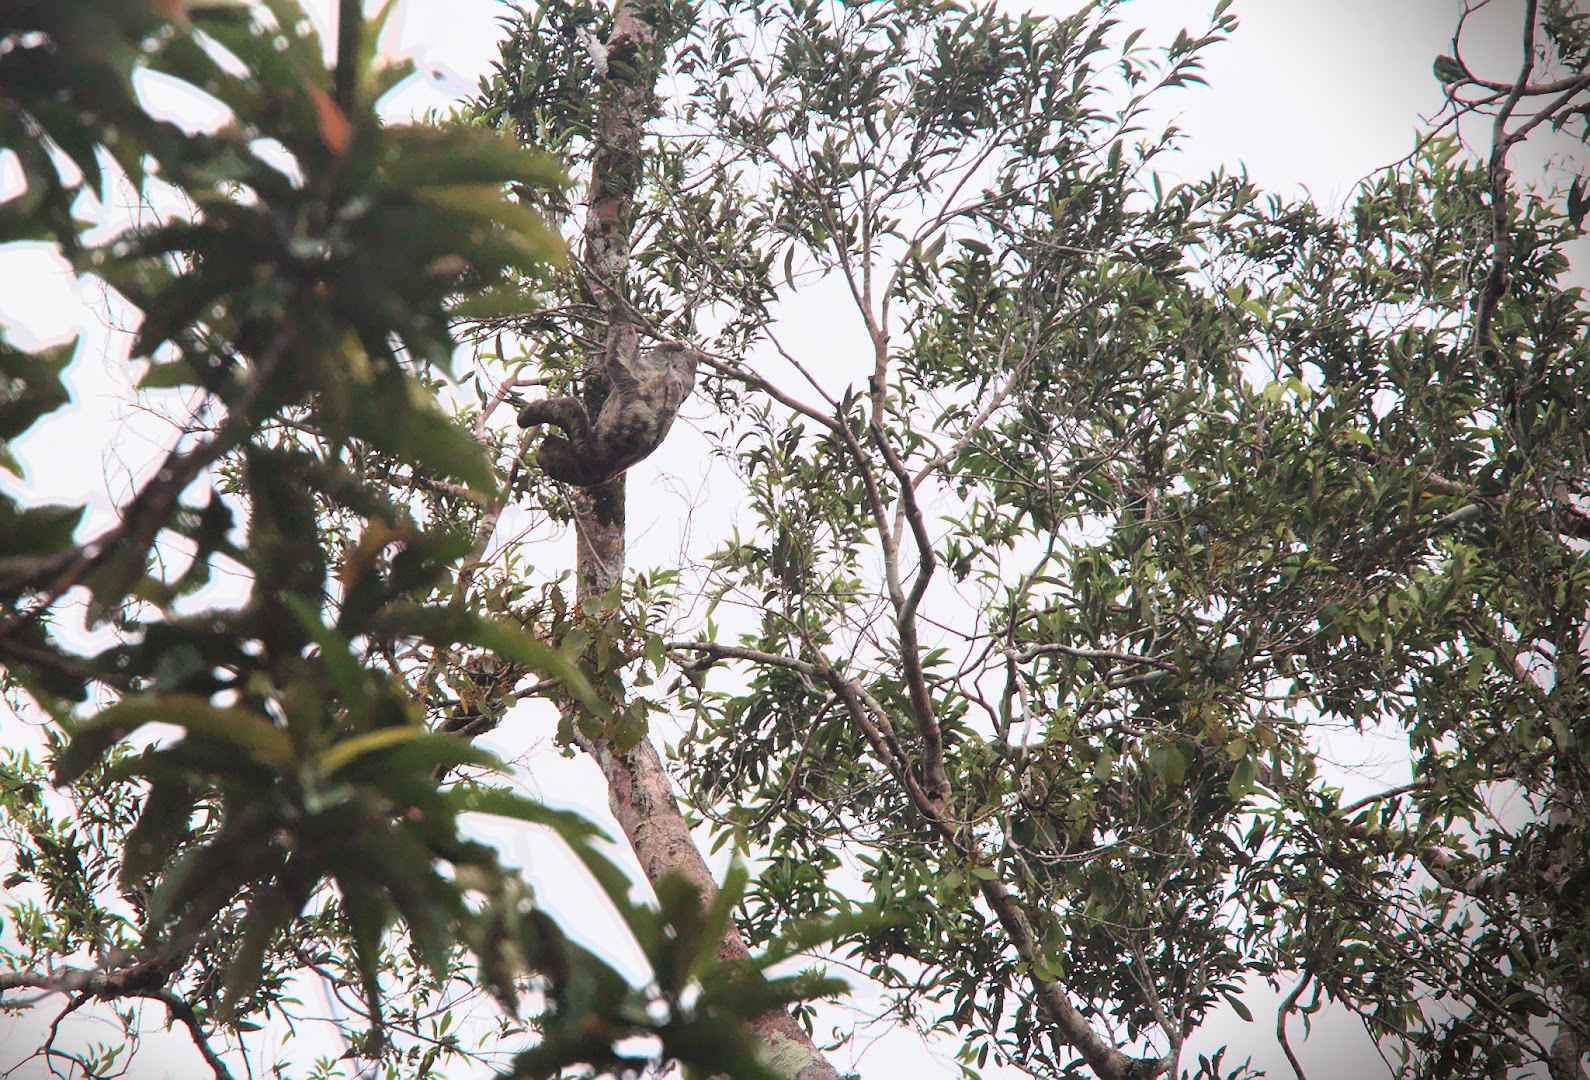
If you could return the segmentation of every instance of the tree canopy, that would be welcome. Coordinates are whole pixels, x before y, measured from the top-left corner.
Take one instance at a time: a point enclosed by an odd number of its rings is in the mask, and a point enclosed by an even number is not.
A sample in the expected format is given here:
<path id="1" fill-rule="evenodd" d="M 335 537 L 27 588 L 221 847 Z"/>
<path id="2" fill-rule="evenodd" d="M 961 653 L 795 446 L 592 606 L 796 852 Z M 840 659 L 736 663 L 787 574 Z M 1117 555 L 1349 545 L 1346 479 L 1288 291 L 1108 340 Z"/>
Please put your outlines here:
<path id="1" fill-rule="evenodd" d="M 62 0 L 0 16 L 0 122 L 27 189 L 0 206 L 5 241 L 44 239 L 145 313 L 132 353 L 147 391 L 181 391 L 186 426 L 107 532 L 84 534 L 80 507 L 0 499 L 0 662 L 13 711 L 47 723 L 47 753 L 12 752 L 0 772 L 0 831 L 8 845 L 0 1001 L 118 1016 L 129 1039 L 141 1026 L 126 1001 L 160 1001 L 224 1079 L 272 1032 L 309 1023 L 305 979 L 351 995 L 345 1049 L 290 1075 L 620 1075 L 677 1063 L 694 1075 L 838 1077 L 848 1032 L 817 1001 L 856 981 L 881 992 L 890 1022 L 952 1051 L 963 1074 L 1239 1080 L 1248 1048 L 1199 1041 L 1217 1015 L 1252 1023 L 1260 986 L 1280 994 L 1272 1030 L 1299 1078 L 1321 1012 L 1352 1014 L 1399 1077 L 1583 1076 L 1590 1057 L 1590 681 L 1590 396 L 1586 304 L 1566 257 L 1588 210 L 1584 182 L 1521 183 L 1510 154 L 1551 127 L 1582 143 L 1590 114 L 1590 23 L 1563 0 L 1525 3 L 1520 71 L 1478 72 L 1463 55 L 1468 12 L 1433 69 L 1450 105 L 1402 163 L 1361 183 L 1346 214 L 1259 190 L 1238 171 L 1173 183 L 1159 171 L 1177 142 L 1153 105 L 1200 82 L 1202 56 L 1236 28 L 1223 2 L 1206 25 L 1154 45 L 1111 0 L 1053 19 L 971 4 L 552 0 L 505 18 L 501 61 L 466 114 L 433 125 L 381 126 L 373 102 L 402 72 L 375 64 L 380 25 L 343 0 L 332 59 L 293 4 Z M 702 354 L 692 408 L 713 468 L 705 555 L 626 569 L 626 479 L 570 488 L 542 474 L 499 409 L 547 393 L 609 394 L 596 373 L 648 343 L 685 343 Z M 648 969 L 636 980 L 541 909 L 535 889 L 470 827 L 484 813 L 554 830 L 599 883 Z M 522 795 L 527 774 L 474 744 L 525 746 L 539 729 L 595 763 L 651 894 L 638 902 L 589 823 Z M 178 187 L 192 214 L 91 243 L 73 202 L 119 176 Z M 63 406 L 67 353 L 3 347 L 0 434 L 11 440 Z M 149 118 L 132 80 L 149 68 L 220 99 L 231 118 L 200 135 Z M 1328 740 L 1371 730 L 1394 740 L 1406 779 L 1348 796 Z M 83 1048 L 50 1029 L 35 1058 L 65 1076 L 110 1076 L 123 1065 L 125 1040 Z M 568 545 L 503 540 L 509 519 L 567 529 Z M 115 646 L 82 649 L 83 624 L 113 627 Z M 709 871 L 706 848 L 739 853 L 725 881 Z M 218 571 L 245 583 L 217 601 Z"/>

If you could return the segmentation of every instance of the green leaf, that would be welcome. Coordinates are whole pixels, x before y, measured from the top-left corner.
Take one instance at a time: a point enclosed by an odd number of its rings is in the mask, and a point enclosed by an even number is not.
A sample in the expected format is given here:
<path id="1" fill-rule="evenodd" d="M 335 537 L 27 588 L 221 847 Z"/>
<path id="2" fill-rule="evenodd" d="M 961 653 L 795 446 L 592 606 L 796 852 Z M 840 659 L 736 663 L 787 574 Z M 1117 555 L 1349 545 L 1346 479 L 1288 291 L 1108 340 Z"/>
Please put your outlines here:
<path id="1" fill-rule="evenodd" d="M 354 965 L 360 977 L 373 1033 L 379 1032 L 383 1026 L 379 976 L 382 941 L 395 913 L 384 891 L 374 887 L 364 878 L 333 868 L 332 873 L 342 899 L 352 938 Z"/>
<path id="2" fill-rule="evenodd" d="M 55 782 L 69 785 L 98 760 L 109 747 L 149 723 L 166 723 L 182 727 L 190 734 L 230 745 L 252 758 L 283 769 L 293 760 L 293 750 L 287 735 L 266 718 L 243 708 L 215 706 L 201 697 L 179 694 L 168 695 L 152 694 L 125 699 L 70 729 L 70 741 L 56 757 Z"/>
<path id="3" fill-rule="evenodd" d="M 80 506 L 48 505 L 23 509 L 8 498 L 0 497 L 0 584 L 4 584 L 7 578 L 24 579 L 55 565 L 55 556 L 72 550 L 74 535 L 83 518 L 86 509 Z"/>
<path id="4" fill-rule="evenodd" d="M 186 356 L 167 362 L 150 364 L 138 382 L 139 388 L 143 390 L 172 389 L 195 385 L 199 382 L 198 373 Z"/>
<path id="5" fill-rule="evenodd" d="M 598 826 L 586 818 L 573 812 L 551 808 L 540 802 L 506 789 L 480 785 L 462 785 L 447 791 L 447 800 L 457 812 L 473 812 L 509 818 L 547 827 L 571 844 L 584 844 L 594 841 L 611 842 L 611 838 Z"/>
<path id="6" fill-rule="evenodd" d="M 442 414 L 412 379 L 406 377 L 361 391 L 357 388 L 345 398 L 349 408 L 346 425 L 334 422 L 333 428 L 404 460 L 421 463 L 426 472 L 439 477 L 456 480 L 481 493 L 496 493 L 497 478 L 481 446 L 459 425 Z"/>
<path id="7" fill-rule="evenodd" d="M 1243 757 L 1236 765 L 1228 784 L 1228 793 L 1232 799 L 1240 802 L 1253 790 L 1256 773 L 1256 765 L 1251 758 Z"/>
<path id="8" fill-rule="evenodd" d="M 1574 178 L 1569 187 L 1566 203 L 1566 211 L 1570 222 L 1575 229 L 1581 229 L 1587 214 L 1590 210 L 1590 200 L 1586 197 L 1587 187 L 1590 183 L 1590 178 L 1583 175 Z"/>
<path id="9" fill-rule="evenodd" d="M 356 873 L 385 889 L 395 909 L 404 920 L 421 961 L 438 980 L 445 979 L 450 951 L 454 942 L 452 927 L 464 910 L 459 885 L 440 876 L 435 869 L 436 856 L 401 824 L 394 824 L 372 835 L 355 836 L 327 834 L 320 838 L 326 845 L 340 844 L 339 858 L 348 867 L 339 873 Z"/>
<path id="10" fill-rule="evenodd" d="M 137 822 L 127 835 L 123 848 L 123 859 L 119 882 L 124 890 L 131 889 L 146 876 L 170 861 L 179 844 L 191 835 L 192 819 L 200 793 L 198 788 L 184 777 L 155 776 Z"/>
<path id="11" fill-rule="evenodd" d="M 464 212 L 474 217 L 500 225 L 522 245 L 526 256 L 539 261 L 554 262 L 561 261 L 563 246 L 561 237 L 537 214 L 526 207 L 506 201 L 498 187 L 484 185 L 476 186 L 420 186 L 413 190 L 414 197 L 430 204 Z"/>
<path id="12" fill-rule="evenodd" d="M 399 747 L 405 750 L 403 771 L 422 770 L 428 772 L 440 767 L 470 764 L 499 769 L 503 763 L 496 756 L 471 745 L 468 741 L 455 735 L 432 731 L 421 726 L 384 728 L 343 739 L 322 752 L 316 759 L 318 765 L 328 776 L 373 754 Z"/>
<path id="13" fill-rule="evenodd" d="M 183 854 L 157 882 L 148 900 L 148 925 L 160 928 L 173 918 L 185 918 L 198 933 L 247 881 L 268 877 L 282 865 L 282 853 L 272 848 L 272 823 L 267 814 L 259 809 L 241 811 L 227 819 L 212 840 Z"/>
<path id="14" fill-rule="evenodd" d="M 1171 743 L 1157 746 L 1151 749 L 1149 755 L 1149 762 L 1156 775 L 1169 785 L 1180 785 L 1185 779 L 1188 762 L 1186 757 L 1178 745 Z"/>
<path id="15" fill-rule="evenodd" d="M 1240 999 L 1233 995 L 1228 993 L 1223 995 L 1224 998 L 1238 1016 L 1246 1022 L 1252 1023 L 1254 1018 L 1249 1009 Z"/>
<path id="16" fill-rule="evenodd" d="M 239 926 L 241 940 L 227 965 L 224 978 L 221 1013 L 229 1017 L 242 1001 L 258 992 L 263 981 L 266 950 L 298 913 L 278 889 L 268 889 L 254 897 Z"/>
<path id="17" fill-rule="evenodd" d="M 586 678 L 572 662 L 554 649 L 517 626 L 483 617 L 460 607 L 394 605 L 371 619 L 372 633 L 400 637 L 419 637 L 439 647 L 461 644 L 475 645 L 497 653 L 506 659 L 520 663 L 545 677 L 559 679 L 564 690 L 594 715 L 604 720 L 610 718 L 611 710 L 597 695 Z"/>
<path id="18" fill-rule="evenodd" d="M 496 198 L 506 201 L 500 189 L 515 182 L 547 187 L 562 187 L 568 182 L 565 170 L 552 158 L 517 145 L 508 138 L 484 131 L 412 126 L 391 131 L 393 150 L 377 174 L 374 185 L 379 192 L 408 193 L 424 187 L 484 185 L 496 188 Z"/>
<path id="19" fill-rule="evenodd" d="M 35 352 L 24 352 L 0 341 L 0 442 L 16 439 L 29 429 L 36 420 L 66 404 L 70 397 L 61 378 L 75 351 L 73 345 L 64 345 Z M 0 536 L 9 531 L 4 523 L 0 521 Z"/>
<path id="20" fill-rule="evenodd" d="M 336 685 L 348 714 L 348 723 L 355 731 L 365 728 L 370 687 L 365 671 L 346 638 L 324 623 L 320 615 L 320 606 L 300 596 L 288 594 L 282 598 L 300 626 L 319 647 L 321 662 Z"/>

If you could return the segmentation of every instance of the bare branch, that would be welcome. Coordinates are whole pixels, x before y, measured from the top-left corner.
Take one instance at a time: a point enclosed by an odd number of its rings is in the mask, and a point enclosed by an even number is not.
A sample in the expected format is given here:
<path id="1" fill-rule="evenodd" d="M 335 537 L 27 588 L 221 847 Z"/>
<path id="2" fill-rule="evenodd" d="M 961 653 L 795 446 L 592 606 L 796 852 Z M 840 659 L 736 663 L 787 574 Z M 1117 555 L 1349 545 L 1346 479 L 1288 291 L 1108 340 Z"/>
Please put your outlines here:
<path id="1" fill-rule="evenodd" d="M 840 424 L 831 416 L 790 396 L 759 375 L 742 366 L 731 364 L 708 354 L 703 354 L 702 362 L 723 377 L 739 382 L 762 392 L 798 414 L 814 421 L 830 431 L 836 431 Z"/>
<path id="2" fill-rule="evenodd" d="M 1508 152 L 1514 141 L 1508 135 L 1507 124 L 1524 93 L 1535 63 L 1535 35 L 1538 0 L 1526 0 L 1522 68 L 1512 88 L 1497 111 L 1493 124 L 1492 147 L 1488 168 L 1491 210 L 1491 264 L 1478 298 L 1476 320 L 1476 341 L 1481 349 L 1494 349 L 1491 326 L 1495 311 L 1508 286 L 1509 244 L 1508 198 L 1511 177 L 1506 164 Z"/>
<path id="3" fill-rule="evenodd" d="M 1300 995 L 1313 979 L 1312 972 L 1306 972 L 1289 994 L 1282 1001 L 1277 1011 L 1276 1028 L 1276 1037 L 1298 1080 L 1307 1080 L 1306 1075 L 1288 1040 L 1286 1027 L 1288 1017 L 1295 1008 Z"/>
<path id="4" fill-rule="evenodd" d="M 28 970 L 0 973 L 0 993 L 18 989 L 36 989 L 50 993 L 85 994 L 92 998 L 108 1000 L 131 995 L 143 995 L 163 986 L 169 975 L 169 963 L 157 961 L 146 961 L 129 967 L 106 972 L 67 966 L 42 973 Z"/>
<path id="5" fill-rule="evenodd" d="M 725 645 L 713 642 L 683 641 L 669 641 L 665 648 L 670 651 L 688 651 L 704 654 L 714 659 L 743 659 L 760 665 L 778 667 L 796 671 L 814 678 L 821 677 L 822 672 L 817 665 L 795 658 L 739 646 Z"/>
<path id="6" fill-rule="evenodd" d="M 216 1080 L 234 1080 L 225 1063 L 209 1043 L 209 1033 L 205 1030 L 193 1008 L 188 1002 L 169 990 L 162 989 L 151 992 L 142 992 L 140 996 L 148 997 L 165 1005 L 172 1019 L 183 1024 L 187 1029 L 196 1048 L 211 1069 Z"/>
<path id="7" fill-rule="evenodd" d="M 927 688 L 916 624 L 916 612 L 936 568 L 933 546 L 911 477 L 880 424 L 874 421 L 871 427 L 873 438 L 899 486 L 900 508 L 911 528 L 918 555 L 917 573 L 909 594 L 900 599 L 896 588 L 896 630 L 900 645 L 901 662 L 916 727 L 923 740 L 923 763 L 929 794 L 942 803 L 947 801 L 951 791 L 944 759 L 943 737 Z"/>

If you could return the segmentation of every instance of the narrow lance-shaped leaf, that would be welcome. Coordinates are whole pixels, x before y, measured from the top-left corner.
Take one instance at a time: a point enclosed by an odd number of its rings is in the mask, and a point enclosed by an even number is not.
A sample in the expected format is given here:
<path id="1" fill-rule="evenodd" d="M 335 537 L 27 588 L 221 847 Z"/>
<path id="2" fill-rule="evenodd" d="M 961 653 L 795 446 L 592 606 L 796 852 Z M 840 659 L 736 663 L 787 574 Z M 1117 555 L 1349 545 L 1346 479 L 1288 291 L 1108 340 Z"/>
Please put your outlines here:
<path id="1" fill-rule="evenodd" d="M 402 637 L 421 637 L 436 644 L 457 643 L 474 645 L 491 650 L 506 659 L 521 663 L 544 676 L 559 680 L 564 690 L 594 715 L 606 720 L 612 714 L 609 706 L 598 697 L 589 682 L 572 661 L 519 627 L 483 617 L 473 612 L 453 606 L 394 606 L 371 620 L 371 632 Z"/>
<path id="2" fill-rule="evenodd" d="M 109 747 L 149 723 L 169 723 L 218 742 L 230 743 L 249 756 L 278 767 L 285 767 L 294 755 L 287 735 L 265 717 L 244 708 L 216 706 L 204 699 L 190 695 L 145 695 L 128 698 L 109 707 L 72 728 L 70 741 L 57 758 L 55 772 L 57 783 L 69 784 L 97 761 Z"/>

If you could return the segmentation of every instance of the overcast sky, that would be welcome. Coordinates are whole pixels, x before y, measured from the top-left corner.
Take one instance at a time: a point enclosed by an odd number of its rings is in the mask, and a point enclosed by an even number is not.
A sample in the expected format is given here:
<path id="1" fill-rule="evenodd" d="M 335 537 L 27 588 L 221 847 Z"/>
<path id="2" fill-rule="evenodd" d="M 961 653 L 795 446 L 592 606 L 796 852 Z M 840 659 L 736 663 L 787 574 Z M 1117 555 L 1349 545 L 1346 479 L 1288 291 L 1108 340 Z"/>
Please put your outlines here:
<path id="1" fill-rule="evenodd" d="M 1238 0 L 1233 9 L 1243 23 L 1233 39 L 1207 54 L 1208 86 L 1168 95 L 1160 108 L 1187 133 L 1181 155 L 1167 167 L 1187 179 L 1216 168 L 1245 166 L 1259 185 L 1291 195 L 1306 188 L 1324 208 L 1340 207 L 1357 181 L 1407 154 L 1422 120 L 1439 110 L 1443 97 L 1429 67 L 1437 54 L 1449 51 L 1457 0 Z M 33 475 L 22 485 L 0 474 L 0 485 L 42 498 L 99 500 L 101 524 L 109 519 L 106 480 L 135 473 L 165 447 L 170 427 L 127 406 L 128 377 L 107 361 L 121 313 L 109 311 L 42 252 L 0 258 L 0 328 L 27 345 L 61 339 L 82 327 L 91 341 L 70 374 L 77 412 L 17 448 Z M 498 0 L 403 0 L 389 33 L 389 53 L 414 57 L 423 71 L 394 104 L 417 109 L 444 104 L 450 93 L 466 92 L 491 66 L 502 5 Z M 589 917 L 601 906 L 556 845 L 525 838 L 522 830 L 503 828 L 494 835 L 510 857 L 536 866 L 543 901 L 576 935 L 594 946 L 615 940 L 612 925 Z M 1352 1080 L 1386 1073 L 1356 1025 L 1340 1017 L 1322 1019 L 1301 1052 L 1314 1080 Z M 1521 0 L 1494 0 L 1464 56 L 1485 75 L 1505 79 L 1515 67 Z M 864 1053 L 855 1066 L 867 1077 L 951 1077 L 957 1070 L 906 1034 L 856 1046 Z M 548 798 L 606 819 L 605 796 L 594 766 L 551 756 L 537 781 Z M 1215 1032 L 1233 1040 L 1235 1061 L 1247 1054 L 1275 1075 L 1290 1075 L 1273 1038 L 1273 1014 L 1261 996 L 1251 1002 L 1258 1020 L 1250 1026 L 1230 1017 Z M 1149 25 L 1165 41 L 1182 25 L 1201 27 L 1210 5 L 1199 0 L 1137 0 L 1121 10 L 1123 20 Z M 195 1076 L 196 1060 L 148 1055 L 134 1068 L 133 1079 Z M 657 563 L 681 543 L 675 529 L 661 528 L 641 540 L 637 562 L 654 542 Z M 0 1047 L 29 1045 L 28 1029 L 0 1017 Z M 1189 1047 L 1189 1063 L 1218 1044 L 1207 1032 Z M 329 35 L 331 0 L 308 0 Z M 1073 5 L 1043 1 L 1035 10 L 1062 13 Z M 1520 161 L 1540 160 L 1543 151 L 1532 149 Z M 0 1048 L 1 1072 L 13 1054 Z M 1477 125 L 1468 134 L 1477 139 L 1489 134 Z M 186 1054 L 183 1039 L 169 1045 Z"/>

